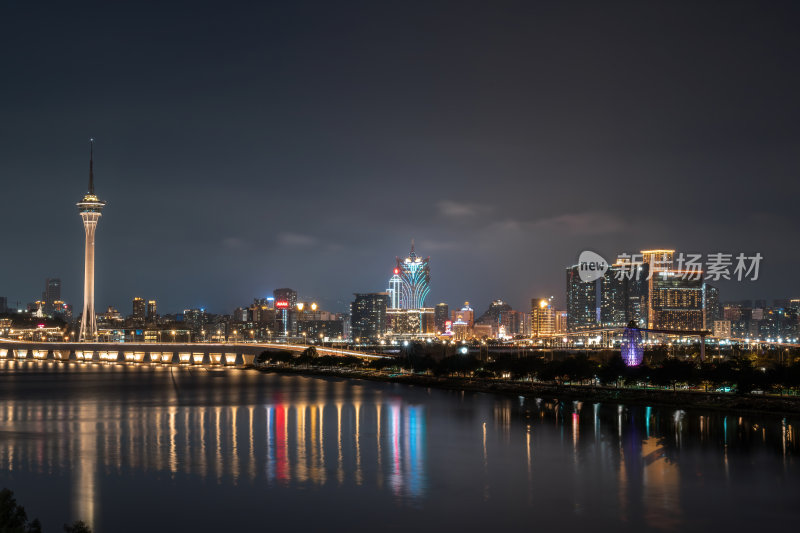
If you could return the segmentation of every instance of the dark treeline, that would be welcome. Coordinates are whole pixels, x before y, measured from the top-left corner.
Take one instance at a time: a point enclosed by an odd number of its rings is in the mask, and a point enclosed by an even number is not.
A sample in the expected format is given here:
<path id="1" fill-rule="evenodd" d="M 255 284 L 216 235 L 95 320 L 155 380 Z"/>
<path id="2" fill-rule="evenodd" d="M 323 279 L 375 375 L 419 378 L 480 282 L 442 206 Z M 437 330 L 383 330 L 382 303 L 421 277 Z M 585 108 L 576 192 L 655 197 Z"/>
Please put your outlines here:
<path id="1" fill-rule="evenodd" d="M 782 394 L 800 392 L 800 364 L 759 366 L 754 357 L 738 356 L 726 360 L 703 363 L 672 358 L 633 367 L 626 366 L 617 352 L 605 362 L 599 362 L 582 355 L 550 360 L 540 356 L 518 357 L 511 355 L 494 357 L 489 361 L 483 361 L 471 355 L 454 355 L 438 359 L 425 355 L 408 354 L 404 356 L 366 361 L 356 357 L 332 356 L 317 356 L 316 350 L 312 346 L 297 357 L 288 351 L 262 352 L 257 363 L 283 364 L 298 367 L 332 367 L 394 372 L 405 371 L 428 374 L 440 377 L 463 377 L 493 380 L 502 379 L 562 385 L 597 385 L 617 387 L 671 388 L 675 390 L 687 387 L 709 391 L 733 391 L 743 395 L 757 391 Z"/>
<path id="2" fill-rule="evenodd" d="M 0 533 L 42 533 L 41 524 L 38 519 L 29 520 L 25 508 L 17 503 L 12 490 L 5 488 L 0 491 Z M 63 530 L 67 533 L 92 533 L 88 525 L 81 521 L 77 521 L 71 524 L 63 526 Z"/>

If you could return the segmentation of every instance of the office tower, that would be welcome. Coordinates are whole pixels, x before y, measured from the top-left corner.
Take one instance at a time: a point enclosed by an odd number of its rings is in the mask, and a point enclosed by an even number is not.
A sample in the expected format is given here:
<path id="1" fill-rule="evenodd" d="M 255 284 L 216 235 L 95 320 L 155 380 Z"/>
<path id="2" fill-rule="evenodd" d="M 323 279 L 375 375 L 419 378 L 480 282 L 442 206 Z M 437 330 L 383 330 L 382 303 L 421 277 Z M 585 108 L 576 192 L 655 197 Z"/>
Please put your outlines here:
<path id="1" fill-rule="evenodd" d="M 531 327 L 530 329 L 532 337 L 548 337 L 554 334 L 556 330 L 556 315 L 552 303 L 552 298 L 535 298 L 531 300 L 531 313 L 530 317 Z"/>
<path id="2" fill-rule="evenodd" d="M 597 327 L 597 285 L 596 281 L 585 282 L 581 280 L 579 273 L 579 264 L 566 268 L 567 321 L 567 331 L 572 332 L 585 330 Z"/>
<path id="3" fill-rule="evenodd" d="M 389 297 L 385 291 L 381 293 L 355 293 L 355 298 L 350 307 L 351 338 L 365 340 L 367 339 L 376 340 L 384 336 L 386 331 L 387 315 L 387 309 Z"/>
<path id="4" fill-rule="evenodd" d="M 146 303 L 144 299 L 140 297 L 134 297 L 132 303 L 132 318 L 134 319 L 143 321 L 146 316 Z"/>
<path id="5" fill-rule="evenodd" d="M 401 297 L 399 303 L 402 309 L 421 309 L 424 305 L 424 301 L 429 292 L 430 276 L 429 258 L 422 259 L 416 255 L 413 239 L 412 241 L 410 255 L 402 261 L 397 257 L 396 271 L 402 281 L 401 288 Z"/>
<path id="6" fill-rule="evenodd" d="M 97 329 L 95 307 L 94 280 L 95 258 L 95 234 L 98 221 L 105 203 L 99 200 L 94 191 L 93 166 L 93 138 L 90 143 L 89 183 L 87 192 L 77 205 L 85 230 L 85 260 L 84 283 L 84 299 L 79 339 L 81 341 L 94 341 L 97 337 Z"/>
<path id="7" fill-rule="evenodd" d="M 150 300 L 147 302 L 146 313 L 146 320 L 149 322 L 155 321 L 157 317 L 157 304 L 156 300 Z"/>
<path id="8" fill-rule="evenodd" d="M 0 313 L 6 313 L 8 312 L 7 301 L 7 297 L 3 296 L 1 297 L 0 298 Z"/>
<path id="9" fill-rule="evenodd" d="M 446 322 L 450 320 L 449 313 L 449 308 L 448 304 L 444 303 L 440 303 L 435 306 L 434 311 L 434 328 L 437 333 L 441 333 L 445 331 L 446 327 Z"/>

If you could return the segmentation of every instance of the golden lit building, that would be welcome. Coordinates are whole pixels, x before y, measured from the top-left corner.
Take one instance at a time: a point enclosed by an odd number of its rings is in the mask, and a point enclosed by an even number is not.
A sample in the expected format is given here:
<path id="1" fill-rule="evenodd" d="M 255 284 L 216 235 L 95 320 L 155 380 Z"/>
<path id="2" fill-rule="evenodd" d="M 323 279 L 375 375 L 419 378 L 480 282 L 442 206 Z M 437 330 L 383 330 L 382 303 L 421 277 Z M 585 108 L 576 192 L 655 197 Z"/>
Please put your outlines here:
<path id="1" fill-rule="evenodd" d="M 552 303 L 552 298 L 531 299 L 531 315 L 530 319 L 531 325 L 531 336 L 535 338 L 542 337 L 549 337 L 556 333 L 556 315 Z"/>

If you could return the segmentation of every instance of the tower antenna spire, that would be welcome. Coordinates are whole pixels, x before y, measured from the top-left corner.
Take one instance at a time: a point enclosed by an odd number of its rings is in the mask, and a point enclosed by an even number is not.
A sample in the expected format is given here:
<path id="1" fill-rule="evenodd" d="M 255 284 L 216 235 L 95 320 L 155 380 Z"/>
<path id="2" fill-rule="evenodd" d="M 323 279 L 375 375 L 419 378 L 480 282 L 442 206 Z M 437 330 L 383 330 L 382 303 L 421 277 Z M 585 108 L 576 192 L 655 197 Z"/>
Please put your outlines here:
<path id="1" fill-rule="evenodd" d="M 413 258 L 415 255 L 415 243 L 413 237 L 411 240 L 411 250 L 410 254 Z"/>
<path id="2" fill-rule="evenodd" d="M 93 166 L 93 145 L 94 139 L 90 137 L 90 153 L 89 176 L 89 185 L 88 190 L 89 194 L 94 194 L 94 189 Z"/>

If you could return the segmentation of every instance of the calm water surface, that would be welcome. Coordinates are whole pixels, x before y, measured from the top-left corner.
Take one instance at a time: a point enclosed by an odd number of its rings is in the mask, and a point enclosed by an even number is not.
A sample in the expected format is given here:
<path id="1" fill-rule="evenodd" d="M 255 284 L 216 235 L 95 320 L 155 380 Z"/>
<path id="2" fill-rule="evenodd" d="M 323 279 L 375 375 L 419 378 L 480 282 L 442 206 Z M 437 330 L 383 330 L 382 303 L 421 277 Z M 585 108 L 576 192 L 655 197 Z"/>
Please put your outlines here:
<path id="1" fill-rule="evenodd" d="M 30 515 L 41 518 L 46 532 L 59 531 L 63 522 L 83 518 L 100 532 L 265 530 L 512 531 L 587 530 L 746 531 L 794 527 L 800 517 L 800 455 L 797 419 L 592 403 L 548 401 L 462 393 L 371 382 L 274 375 L 233 369 L 215 374 L 200 368 L 0 361 L 0 485 L 12 488 Z"/>

